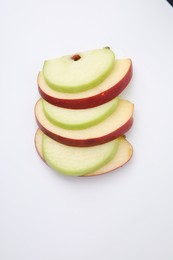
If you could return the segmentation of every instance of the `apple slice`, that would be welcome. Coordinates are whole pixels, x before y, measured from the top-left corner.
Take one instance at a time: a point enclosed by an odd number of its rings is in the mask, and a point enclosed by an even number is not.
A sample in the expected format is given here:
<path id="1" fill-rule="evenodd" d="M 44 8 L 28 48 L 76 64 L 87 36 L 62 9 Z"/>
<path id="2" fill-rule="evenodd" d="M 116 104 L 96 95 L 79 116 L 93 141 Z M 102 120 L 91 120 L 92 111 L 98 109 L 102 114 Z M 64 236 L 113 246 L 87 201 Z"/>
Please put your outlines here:
<path id="1" fill-rule="evenodd" d="M 47 135 L 54 140 L 67 145 L 74 146 L 79 146 L 83 147 L 88 146 L 93 146 L 111 141 L 116 138 L 122 135 L 130 129 L 132 125 L 133 121 L 133 115 L 134 105 L 130 102 L 126 100 L 119 100 L 119 103 L 116 109 L 110 116 L 100 123 L 85 129 L 79 130 L 70 130 L 61 128 L 52 124 L 45 116 L 42 104 L 41 98 L 36 104 L 35 109 L 35 114 L 38 125 L 41 130 Z"/>
<path id="2" fill-rule="evenodd" d="M 48 102 L 54 105 L 61 107 L 75 109 L 82 109 L 94 107 L 105 103 L 111 100 L 118 95 L 123 91 L 130 81 L 132 77 L 132 61 L 129 59 L 121 59 L 119 60 L 115 60 L 115 64 L 111 72 L 107 78 L 101 83 L 95 87 L 89 90 L 83 92 L 77 93 L 64 93 L 56 91 L 49 87 L 44 78 L 43 73 L 40 72 L 38 75 L 38 89 L 41 96 Z"/>
<path id="3" fill-rule="evenodd" d="M 102 105 L 93 108 L 85 109 L 70 109 L 58 107 L 53 105 L 42 99 L 43 110 L 44 110 L 45 115 L 50 122 L 62 128 L 75 130 L 84 129 L 97 124 L 101 122 L 114 112 L 119 102 L 119 98 L 118 97 Z"/>
<path id="4" fill-rule="evenodd" d="M 112 160 L 111 160 L 106 164 L 97 170 L 85 175 L 83 175 L 83 177 L 92 176 L 96 176 L 107 173 L 121 167 L 131 159 L 133 153 L 133 149 L 131 145 L 125 138 L 126 137 L 121 136 L 120 138 L 119 136 L 119 142 L 118 149 L 114 156 Z M 35 135 L 35 146 L 37 151 L 39 155 L 45 163 L 47 163 L 46 162 L 43 155 L 42 148 L 43 132 L 39 129 L 38 129 Z"/>
<path id="5" fill-rule="evenodd" d="M 75 176 L 79 176 L 90 173 L 98 169 L 108 163 L 114 156 L 118 148 L 119 139 L 114 140 L 110 142 L 104 144 L 91 147 L 74 147 L 65 145 L 55 141 L 47 136 L 43 134 L 42 145 L 43 156 L 45 160 L 50 167 L 65 175 Z"/>
<path id="6" fill-rule="evenodd" d="M 99 49 L 83 52 L 73 55 L 64 56 L 54 59 L 45 61 L 43 68 L 43 73 L 45 80 L 50 87 L 58 91 L 68 93 L 74 93 L 84 91 L 90 89 L 94 87 L 100 83 L 108 76 L 112 69 L 114 65 L 115 59 L 114 53 L 107 46 L 106 48 Z"/>

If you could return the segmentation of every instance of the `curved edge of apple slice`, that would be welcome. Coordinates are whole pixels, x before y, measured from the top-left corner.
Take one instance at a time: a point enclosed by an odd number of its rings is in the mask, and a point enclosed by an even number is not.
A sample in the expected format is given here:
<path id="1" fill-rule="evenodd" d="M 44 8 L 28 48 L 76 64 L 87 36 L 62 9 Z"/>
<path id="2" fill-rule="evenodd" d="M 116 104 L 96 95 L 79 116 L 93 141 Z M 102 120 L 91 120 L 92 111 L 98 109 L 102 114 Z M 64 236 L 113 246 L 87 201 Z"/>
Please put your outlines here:
<path id="1" fill-rule="evenodd" d="M 118 169 L 126 164 L 132 158 L 133 154 L 133 149 L 132 145 L 128 142 L 125 136 L 121 136 L 120 139 L 119 146 L 117 152 L 112 160 L 106 165 L 96 171 L 92 173 L 81 176 L 79 177 L 90 177 L 102 175 L 113 171 Z"/>
<path id="2" fill-rule="evenodd" d="M 42 147 L 43 133 L 39 128 L 38 128 L 36 131 L 34 139 L 34 142 L 36 150 L 41 159 L 46 163 L 46 162 L 43 156 Z"/>
<path id="3" fill-rule="evenodd" d="M 106 143 L 107 142 L 111 141 L 123 135 L 132 127 L 133 123 L 133 111 L 134 107 L 133 104 L 127 101 L 122 101 L 124 102 L 128 102 L 130 105 L 130 112 L 125 121 L 116 128 L 112 129 L 111 127 L 111 132 L 109 132 L 105 133 L 99 136 L 92 136 L 91 138 L 91 132 L 87 138 L 71 138 L 69 133 L 69 136 L 62 136 L 62 133 L 56 132 L 54 130 L 48 129 L 53 126 L 53 128 L 58 129 L 49 122 L 46 118 L 42 109 L 42 106 L 40 106 L 40 102 L 39 100 L 36 104 L 35 109 L 35 116 L 38 127 L 40 128 L 42 132 L 54 140 L 66 145 L 70 146 L 83 147 L 93 146 Z M 113 121 L 111 117 L 110 116 L 107 120 L 109 120 L 112 125 Z M 99 124 L 106 124 L 106 120 Z M 121 107 L 121 112 L 124 112 L 124 108 L 122 109 Z M 48 123 L 48 127 L 46 129 L 46 123 Z M 118 109 L 114 112 L 117 114 Z M 84 130 L 79 130 L 83 133 Z M 93 129 L 89 131 L 93 131 Z M 72 130 L 70 131 L 74 131 L 76 130 Z M 103 128 L 103 125 L 102 126 L 101 128 Z M 99 126 L 100 129 L 100 125 Z"/>
<path id="4" fill-rule="evenodd" d="M 129 66 L 128 69 L 120 80 L 108 89 L 104 90 L 99 93 L 92 96 L 88 96 L 80 98 L 75 98 L 75 94 L 73 99 L 71 98 L 59 98 L 57 95 L 58 92 L 55 91 L 56 95 L 53 95 L 43 90 L 39 81 L 40 72 L 38 75 L 37 82 L 38 86 L 38 90 L 43 99 L 44 99 L 48 102 L 56 106 L 73 109 L 80 109 L 91 108 L 96 106 L 101 105 L 111 100 L 116 97 L 126 88 L 130 81 L 132 77 L 133 73 L 133 69 L 132 60 L 130 59 L 123 59 L 129 62 Z"/>
<path id="5" fill-rule="evenodd" d="M 113 171 L 125 165 L 131 158 L 133 154 L 133 148 L 131 144 L 126 140 L 125 136 L 121 136 L 123 137 L 120 137 L 120 141 L 119 145 L 118 150 L 115 155 L 113 159 L 108 163 L 104 166 L 97 170 L 89 174 L 87 174 L 80 177 L 90 177 L 102 175 Z M 45 160 L 43 156 L 42 149 L 42 140 L 43 132 L 38 128 L 36 132 L 34 141 L 35 143 L 36 150 L 41 159 L 48 165 Z"/>
<path id="6" fill-rule="evenodd" d="M 71 146 L 82 147 L 94 146 L 96 145 L 103 144 L 117 138 L 122 135 L 123 135 L 128 131 L 129 131 L 133 124 L 133 115 L 126 123 L 119 128 L 113 132 L 104 136 L 96 138 L 88 139 L 80 139 L 76 140 L 74 139 L 68 138 L 58 135 L 55 134 L 47 129 L 39 122 L 37 118 L 36 119 L 38 126 L 44 133 L 45 134 L 54 140 L 62 143 L 63 144 Z"/>

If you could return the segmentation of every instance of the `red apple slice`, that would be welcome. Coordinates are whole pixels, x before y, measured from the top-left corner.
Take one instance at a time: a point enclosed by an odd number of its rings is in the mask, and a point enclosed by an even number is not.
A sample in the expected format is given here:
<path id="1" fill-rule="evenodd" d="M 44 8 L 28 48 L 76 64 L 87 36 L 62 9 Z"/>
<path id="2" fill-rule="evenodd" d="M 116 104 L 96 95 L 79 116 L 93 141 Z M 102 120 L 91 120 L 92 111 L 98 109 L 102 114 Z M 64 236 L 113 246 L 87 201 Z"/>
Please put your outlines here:
<path id="1" fill-rule="evenodd" d="M 36 103 L 35 110 L 35 114 L 38 125 L 41 130 L 47 135 L 54 140 L 67 145 L 80 147 L 93 146 L 105 143 L 114 139 L 122 135 L 130 129 L 132 125 L 133 121 L 133 115 L 134 105 L 130 102 L 126 100 L 120 100 L 118 105 L 116 109 L 110 116 L 100 123 L 85 129 L 79 130 L 74 130 L 64 129 L 54 125 L 46 118 L 43 108 L 41 99 Z"/>
<path id="2" fill-rule="evenodd" d="M 131 159 L 133 153 L 133 149 L 131 144 L 123 137 L 123 136 L 118 139 L 120 140 L 119 143 L 118 150 L 112 160 L 104 166 L 97 170 L 89 174 L 85 175 L 83 175 L 83 177 L 92 176 L 96 176 L 110 172 L 121 167 Z M 43 156 L 42 148 L 42 144 L 43 132 L 39 129 L 38 129 L 35 135 L 35 146 L 37 151 L 39 155 L 45 163 L 47 163 L 46 162 Z"/>
<path id="3" fill-rule="evenodd" d="M 47 84 L 41 71 L 38 76 L 38 87 L 40 95 L 48 102 L 54 105 L 61 107 L 75 109 L 82 109 L 94 107 L 105 103 L 111 100 L 118 95 L 123 91 L 130 81 L 132 77 L 132 61 L 129 59 L 120 59 L 115 61 L 115 65 L 108 77 L 101 83 L 95 87 L 89 90 L 78 93 L 64 93 L 58 92 L 50 88 Z"/>

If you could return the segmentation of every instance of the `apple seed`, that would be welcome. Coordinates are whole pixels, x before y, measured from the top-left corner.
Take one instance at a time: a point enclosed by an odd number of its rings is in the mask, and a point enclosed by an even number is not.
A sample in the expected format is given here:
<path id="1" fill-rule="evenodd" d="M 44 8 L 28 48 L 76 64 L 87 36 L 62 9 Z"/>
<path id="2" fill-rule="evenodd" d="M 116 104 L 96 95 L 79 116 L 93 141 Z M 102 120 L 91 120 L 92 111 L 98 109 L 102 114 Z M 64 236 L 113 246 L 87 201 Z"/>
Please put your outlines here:
<path id="1" fill-rule="evenodd" d="M 75 61 L 79 60 L 81 57 L 79 54 L 76 54 L 72 56 L 71 59 L 73 59 Z"/>

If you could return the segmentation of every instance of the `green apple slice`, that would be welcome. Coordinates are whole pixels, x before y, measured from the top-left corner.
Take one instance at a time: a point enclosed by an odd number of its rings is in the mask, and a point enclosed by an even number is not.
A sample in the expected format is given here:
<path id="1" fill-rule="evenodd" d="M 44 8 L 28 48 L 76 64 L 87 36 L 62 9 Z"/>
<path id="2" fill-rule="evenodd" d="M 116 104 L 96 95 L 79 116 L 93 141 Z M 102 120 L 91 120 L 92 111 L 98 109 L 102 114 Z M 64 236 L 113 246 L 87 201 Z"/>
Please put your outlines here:
<path id="1" fill-rule="evenodd" d="M 100 83 L 108 76 L 112 69 L 114 65 L 115 61 L 115 56 L 111 49 L 106 47 L 105 48 L 88 51 L 79 53 L 75 55 L 70 55 L 61 57 L 54 59 L 48 60 L 44 62 L 43 70 L 43 74 L 46 81 L 49 86 L 54 89 L 61 92 L 70 93 L 75 93 L 85 91 L 94 87 Z"/>
<path id="2" fill-rule="evenodd" d="M 80 176 L 91 173 L 91 172 L 95 171 L 106 164 L 114 157 L 119 145 L 119 139 L 114 140 L 110 142 L 104 144 L 91 147 L 78 147 L 68 146 L 55 141 L 44 134 L 43 135 L 42 142 L 42 146 L 43 156 L 48 165 L 52 168 L 65 175 L 74 176 Z"/>
<path id="3" fill-rule="evenodd" d="M 89 176 L 96 176 L 107 173 L 111 171 L 115 170 L 121 167 L 128 162 L 131 158 L 133 154 L 133 148 L 131 144 L 126 140 L 125 136 L 121 136 L 120 138 L 119 136 L 119 142 L 118 149 L 114 156 L 112 160 L 111 160 L 106 164 L 100 168 L 95 171 L 85 175 L 82 175 L 82 177 Z M 46 162 L 43 156 L 42 148 L 43 132 L 38 128 L 35 135 L 35 146 L 39 156 L 40 156 L 42 160 L 46 163 Z"/>
<path id="4" fill-rule="evenodd" d="M 93 108 L 83 109 L 68 109 L 55 106 L 42 99 L 43 110 L 44 110 L 45 115 L 49 121 L 55 125 L 57 125 L 62 128 L 74 130 L 84 129 L 92 126 L 97 124 L 101 122 L 114 112 L 119 102 L 119 98 L 116 98 L 102 105 Z"/>

